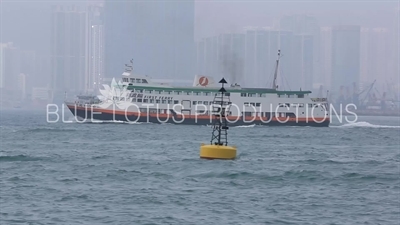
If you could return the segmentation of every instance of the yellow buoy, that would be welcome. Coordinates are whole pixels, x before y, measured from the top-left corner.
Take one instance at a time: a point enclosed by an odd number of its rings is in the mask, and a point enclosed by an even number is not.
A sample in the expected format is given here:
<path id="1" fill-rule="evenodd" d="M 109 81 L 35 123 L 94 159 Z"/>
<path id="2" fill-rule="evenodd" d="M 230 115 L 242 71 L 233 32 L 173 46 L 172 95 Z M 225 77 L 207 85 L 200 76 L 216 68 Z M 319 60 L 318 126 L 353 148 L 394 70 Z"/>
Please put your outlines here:
<path id="1" fill-rule="evenodd" d="M 220 82 L 222 85 L 221 89 L 215 95 L 214 100 L 211 105 L 212 105 L 212 109 L 211 113 L 215 116 L 214 120 L 213 125 L 212 137 L 209 145 L 201 144 L 200 151 L 200 158 L 207 159 L 220 159 L 231 160 L 236 158 L 236 154 L 237 150 L 236 146 L 228 146 L 227 136 L 228 124 L 226 119 L 226 115 L 229 115 L 230 111 L 229 107 L 231 103 L 229 95 L 223 85 L 227 83 L 223 77 Z"/>
<path id="2" fill-rule="evenodd" d="M 201 144 L 200 151 L 200 158 L 207 159 L 222 159 L 231 160 L 236 158 L 237 149 L 236 146 L 213 145 L 209 144 L 210 145 Z"/>

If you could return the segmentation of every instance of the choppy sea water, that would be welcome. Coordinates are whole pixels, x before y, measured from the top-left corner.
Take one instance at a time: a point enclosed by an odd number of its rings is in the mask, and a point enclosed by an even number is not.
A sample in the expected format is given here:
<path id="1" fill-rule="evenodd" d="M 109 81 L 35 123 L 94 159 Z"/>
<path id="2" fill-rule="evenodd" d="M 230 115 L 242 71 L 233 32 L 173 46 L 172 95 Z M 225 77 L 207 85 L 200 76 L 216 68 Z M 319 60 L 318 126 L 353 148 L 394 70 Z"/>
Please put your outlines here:
<path id="1" fill-rule="evenodd" d="M 202 126 L 111 123 L 47 123 L 44 112 L 10 111 L 0 111 L 0 224 L 375 224 L 400 224 L 400 119 L 387 117 L 359 117 L 357 122 L 350 124 L 333 123 L 329 128 L 295 127 L 265 127 L 255 126 L 230 128 L 228 140 L 238 147 L 238 158 L 233 161 L 207 160 L 199 159 L 199 147 L 201 142 L 208 143 L 211 137 L 211 128 Z"/>

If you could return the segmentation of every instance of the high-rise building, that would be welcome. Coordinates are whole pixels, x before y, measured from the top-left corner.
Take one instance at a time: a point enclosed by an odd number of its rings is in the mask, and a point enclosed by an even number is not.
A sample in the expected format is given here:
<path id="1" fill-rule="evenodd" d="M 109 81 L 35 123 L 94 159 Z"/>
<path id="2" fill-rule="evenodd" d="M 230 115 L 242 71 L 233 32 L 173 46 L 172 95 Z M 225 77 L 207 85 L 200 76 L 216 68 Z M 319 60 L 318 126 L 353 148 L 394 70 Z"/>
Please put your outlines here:
<path id="1" fill-rule="evenodd" d="M 89 5 L 88 10 L 88 36 L 87 41 L 88 55 L 87 70 L 85 82 L 86 86 L 85 88 L 87 92 L 98 92 L 99 86 L 103 83 L 104 73 L 104 35 L 103 12 L 103 5 L 99 4 L 95 4 L 93 5 Z"/>
<path id="2" fill-rule="evenodd" d="M 219 37 L 215 36 L 214 37 L 210 37 L 201 39 L 196 45 L 196 74 L 204 75 L 209 76 L 217 76 L 218 70 L 218 38 Z"/>
<path id="3" fill-rule="evenodd" d="M 292 40 L 292 32 L 280 32 L 270 28 L 245 28 L 245 80 L 244 84 L 247 86 L 256 87 L 266 87 L 271 88 L 272 86 L 273 75 L 275 67 L 275 61 L 277 58 L 278 49 L 285 53 L 285 58 L 288 54 L 287 60 L 291 59 L 291 54 L 289 52 L 293 49 L 291 48 Z M 285 75 L 290 74 L 289 70 L 283 69 Z"/>
<path id="4" fill-rule="evenodd" d="M 360 50 L 360 82 L 367 86 L 375 80 L 377 80 L 377 83 L 385 84 L 390 76 L 391 70 L 390 72 L 391 53 L 390 40 L 387 28 L 361 28 L 360 43 L 361 43 Z"/>
<path id="5" fill-rule="evenodd" d="M 65 91 L 72 94 L 77 94 L 81 92 L 85 89 L 85 78 L 87 70 L 87 40 L 87 13 L 85 9 L 81 9 L 75 6 L 64 7 L 60 6 L 54 6 L 52 12 L 51 39 L 51 61 L 52 66 L 51 73 L 51 87 L 53 91 L 53 95 L 54 101 L 63 101 Z"/>
<path id="6" fill-rule="evenodd" d="M 26 99 L 31 93 L 32 84 L 34 80 L 35 70 L 35 53 L 28 51 L 23 51 L 18 47 L 14 45 L 10 42 L 11 43 L 0 43 L 0 94 L 2 103 L 0 105 L 4 105 L 3 104 L 11 106 Z"/>
<path id="7" fill-rule="evenodd" d="M 282 31 L 290 31 L 294 33 L 295 34 L 306 34 L 311 35 L 318 34 L 319 32 L 319 27 L 317 19 L 313 16 L 304 14 L 296 14 L 292 15 L 286 15 L 281 18 L 279 22 L 279 27 L 278 29 Z"/>
<path id="8" fill-rule="evenodd" d="M 296 89 L 300 86 L 309 90 L 312 90 L 314 85 L 319 86 L 320 82 L 319 81 L 321 74 L 317 73 L 318 69 L 318 57 L 314 57 L 319 54 L 320 30 L 318 20 L 313 15 L 301 14 L 295 14 L 291 15 L 286 15 L 280 18 L 278 30 L 291 32 L 295 35 L 293 41 L 298 44 L 293 45 L 294 49 L 294 55 L 293 62 L 298 64 L 301 63 L 298 68 L 291 72 L 295 73 L 300 70 L 302 74 L 293 74 L 293 79 L 306 79 L 301 82 L 290 85 L 291 87 Z"/>
<path id="9" fill-rule="evenodd" d="M 244 46 L 245 42 L 245 35 L 241 33 L 227 33 L 216 36 L 201 39 L 197 44 L 196 63 L 196 73 L 213 77 L 217 79 L 224 77 L 231 83 L 242 83 L 244 72 L 244 62 L 245 50 Z"/>
<path id="10" fill-rule="evenodd" d="M 2 91 L 2 95 L 4 98 L 11 99 L 15 97 L 18 91 L 13 85 L 18 83 L 18 77 L 21 72 L 21 53 L 20 49 L 10 42 L 11 43 L 0 43 L 0 87 Z"/>
<path id="11" fill-rule="evenodd" d="M 317 75 L 314 80 L 317 83 L 323 86 L 328 90 L 332 89 L 331 88 L 332 66 L 332 28 L 330 27 L 321 27 L 320 31 L 319 40 L 319 46 L 318 55 L 319 60 L 315 61 L 317 62 Z"/>
<path id="12" fill-rule="evenodd" d="M 313 90 L 314 60 L 314 35 L 303 34 L 301 35 L 293 35 L 293 41 L 292 62 L 290 67 L 292 68 L 292 75 L 289 82 L 291 89 L 297 90 L 301 89 L 306 90 Z"/>
<path id="13" fill-rule="evenodd" d="M 232 33 L 228 34 L 223 34 L 218 37 L 219 42 L 218 55 L 218 77 L 216 78 L 223 77 L 227 77 L 231 83 L 243 83 L 245 78 L 244 76 L 245 64 L 245 34 L 239 33 Z"/>
<path id="14" fill-rule="evenodd" d="M 392 54 L 392 59 L 390 63 L 391 65 L 390 67 L 392 72 L 390 73 L 392 74 L 390 78 L 393 82 L 397 83 L 397 87 L 400 93 L 400 5 L 398 5 L 398 6 L 395 10 L 393 22 L 392 26 L 391 39 L 391 43 L 393 43 Z"/>
<path id="15" fill-rule="evenodd" d="M 249 87 L 272 88 L 278 50 L 281 50 L 282 56 L 278 73 L 277 84 L 279 89 L 296 90 L 303 89 L 307 89 L 311 90 L 313 77 L 313 58 L 314 41 L 312 35 L 300 34 L 295 35 L 290 31 L 280 31 L 269 28 L 248 27 L 243 29 L 243 33 L 233 33 L 223 34 L 213 37 L 205 38 L 198 42 L 197 53 L 197 71 L 217 78 L 223 76 L 228 78 L 230 83 L 239 83 L 240 85 Z"/>
<path id="16" fill-rule="evenodd" d="M 359 85 L 360 73 L 360 26 L 349 26 L 334 26 L 332 29 L 332 66 L 331 91 L 334 93 L 338 93 L 341 86 L 351 87 L 354 82 Z"/>
<path id="17" fill-rule="evenodd" d="M 124 68 L 124 64 L 133 59 L 134 72 L 154 77 L 176 79 L 193 77 L 195 66 L 194 19 L 194 0 L 178 1 L 166 1 L 162 0 L 150 1 L 121 1 L 105 0 L 105 56 L 106 66 L 105 70 L 106 76 L 111 77 L 119 76 L 121 72 Z"/>

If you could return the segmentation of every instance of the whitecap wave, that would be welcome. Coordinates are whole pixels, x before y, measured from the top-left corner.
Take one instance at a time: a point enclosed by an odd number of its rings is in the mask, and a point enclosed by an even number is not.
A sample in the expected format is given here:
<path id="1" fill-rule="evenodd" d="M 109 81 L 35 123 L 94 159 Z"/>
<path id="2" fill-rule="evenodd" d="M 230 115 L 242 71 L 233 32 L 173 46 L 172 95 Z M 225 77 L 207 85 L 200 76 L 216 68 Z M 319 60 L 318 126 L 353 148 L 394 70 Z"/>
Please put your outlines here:
<path id="1" fill-rule="evenodd" d="M 361 122 L 356 122 L 344 124 L 339 126 L 332 126 L 330 127 L 345 128 L 361 127 L 366 128 L 395 128 L 400 129 L 400 126 L 396 126 L 382 125 L 377 125 L 369 123 L 365 121 L 359 121 Z"/>
<path id="2" fill-rule="evenodd" d="M 247 125 L 233 126 L 228 126 L 231 128 L 251 128 L 256 126 L 256 124 L 250 124 L 252 125 Z M 208 127 L 213 127 L 213 125 L 207 124 L 207 125 L 204 126 Z"/>
<path id="3" fill-rule="evenodd" d="M 236 126 L 232 126 L 232 128 L 251 128 L 256 126 L 256 124 L 252 124 L 250 125 L 246 125 Z"/>

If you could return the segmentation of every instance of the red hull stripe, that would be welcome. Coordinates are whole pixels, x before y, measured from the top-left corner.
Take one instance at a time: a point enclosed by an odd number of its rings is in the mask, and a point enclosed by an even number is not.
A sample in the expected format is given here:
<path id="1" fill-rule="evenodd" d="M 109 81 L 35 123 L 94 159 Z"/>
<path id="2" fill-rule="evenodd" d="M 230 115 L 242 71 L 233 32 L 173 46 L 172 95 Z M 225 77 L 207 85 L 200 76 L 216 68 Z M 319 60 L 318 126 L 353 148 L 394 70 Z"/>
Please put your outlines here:
<path id="1" fill-rule="evenodd" d="M 109 114 L 122 115 L 131 116 L 135 116 L 157 118 L 161 119 L 170 118 L 182 119 L 182 117 L 189 119 L 199 119 L 210 120 L 215 119 L 215 116 L 205 115 L 176 115 L 161 113 L 148 113 L 140 112 L 142 113 L 136 112 L 127 112 L 119 110 L 113 110 L 97 108 L 93 108 L 93 113 L 99 112 Z M 311 118 L 313 117 L 305 118 L 298 118 L 294 117 L 290 118 L 286 117 L 274 117 L 270 119 L 271 121 L 288 122 L 292 121 L 293 122 L 317 122 L 319 123 L 325 121 L 329 121 L 329 117 L 323 118 L 325 117 L 321 117 Z M 255 121 L 268 122 L 270 118 L 266 117 L 250 117 L 247 116 L 243 118 L 247 121 Z M 71 111 L 78 110 L 83 110 L 88 112 L 86 113 L 91 113 L 91 108 L 87 108 L 78 106 L 71 105 L 67 105 Z M 233 116 L 227 116 L 227 121 L 236 121 L 241 119 L 243 117 Z"/>

